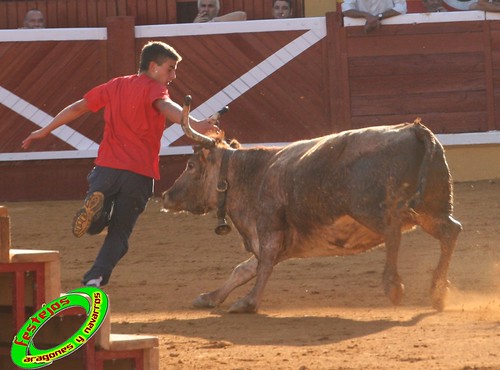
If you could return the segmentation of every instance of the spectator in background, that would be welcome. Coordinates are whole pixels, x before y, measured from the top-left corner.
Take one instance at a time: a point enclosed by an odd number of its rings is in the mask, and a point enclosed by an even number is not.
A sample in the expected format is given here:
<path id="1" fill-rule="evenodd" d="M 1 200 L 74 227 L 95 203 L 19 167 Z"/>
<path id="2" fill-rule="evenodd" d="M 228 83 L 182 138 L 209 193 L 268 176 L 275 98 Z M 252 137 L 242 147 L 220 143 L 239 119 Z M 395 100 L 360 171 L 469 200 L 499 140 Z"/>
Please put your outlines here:
<path id="1" fill-rule="evenodd" d="M 407 5 L 406 0 L 344 0 L 341 6 L 343 16 L 354 18 L 362 18 L 366 19 L 365 27 L 365 32 L 370 32 L 381 27 L 381 20 L 402 14 L 406 14 L 407 10 Z"/>
<path id="2" fill-rule="evenodd" d="M 291 18 L 292 16 L 292 1 L 290 0 L 273 0 L 273 7 L 272 11 L 274 19 L 280 19 Z"/>
<path id="3" fill-rule="evenodd" d="M 448 10 L 444 7 L 443 0 L 423 0 L 423 4 L 427 12 L 431 13 L 432 12 L 447 12 Z"/>
<path id="4" fill-rule="evenodd" d="M 479 10 L 491 12 L 500 12 L 500 0 L 490 0 L 492 1 L 486 0 L 477 0 L 479 1 L 473 3 L 469 6 L 469 10 Z"/>
<path id="5" fill-rule="evenodd" d="M 235 21 L 243 21 L 247 19 L 247 14 L 243 11 L 237 11 L 229 13 L 225 15 L 219 16 L 218 15 L 220 8 L 220 4 L 219 0 L 198 0 L 197 4 L 198 6 L 198 14 L 193 22 L 196 23 L 214 22 Z"/>
<path id="6" fill-rule="evenodd" d="M 24 20 L 23 28 L 28 29 L 45 28 L 45 21 L 43 13 L 40 10 L 34 9 L 27 11 Z"/>

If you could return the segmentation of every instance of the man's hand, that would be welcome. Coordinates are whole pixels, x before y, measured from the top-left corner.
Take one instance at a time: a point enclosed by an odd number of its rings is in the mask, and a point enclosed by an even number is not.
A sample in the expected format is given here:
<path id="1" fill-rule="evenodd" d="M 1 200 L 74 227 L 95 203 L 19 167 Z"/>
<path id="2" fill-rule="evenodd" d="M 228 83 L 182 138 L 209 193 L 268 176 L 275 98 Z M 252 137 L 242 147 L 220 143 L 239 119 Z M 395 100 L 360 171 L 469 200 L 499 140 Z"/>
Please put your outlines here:
<path id="1" fill-rule="evenodd" d="M 377 17 L 370 14 L 371 15 L 367 15 L 366 20 L 366 22 L 364 28 L 366 33 L 368 33 L 374 30 L 375 30 L 379 29 L 381 25 L 380 21 Z"/>
<path id="2" fill-rule="evenodd" d="M 210 20 L 206 11 L 202 11 L 200 12 L 199 12 L 193 22 L 194 23 L 207 23 L 205 22 L 211 21 Z"/>
<path id="3" fill-rule="evenodd" d="M 49 134 L 42 129 L 38 129 L 40 130 L 33 131 L 27 138 L 22 141 L 22 148 L 24 149 L 28 149 L 31 144 L 32 141 L 44 138 Z"/>
<path id="4" fill-rule="evenodd" d="M 197 122 L 195 122 L 191 123 L 192 128 L 199 132 L 203 134 L 214 133 L 220 133 L 221 129 L 215 124 L 213 122 L 212 118 L 208 118 L 208 119 Z"/>

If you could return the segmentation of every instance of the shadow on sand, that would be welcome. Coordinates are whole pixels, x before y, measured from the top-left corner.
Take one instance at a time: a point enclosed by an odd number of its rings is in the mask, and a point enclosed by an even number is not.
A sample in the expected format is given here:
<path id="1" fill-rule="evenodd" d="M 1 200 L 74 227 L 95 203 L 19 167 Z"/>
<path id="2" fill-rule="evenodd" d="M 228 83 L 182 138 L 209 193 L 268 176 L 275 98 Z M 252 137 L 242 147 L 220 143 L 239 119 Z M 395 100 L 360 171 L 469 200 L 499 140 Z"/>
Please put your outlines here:
<path id="1" fill-rule="evenodd" d="M 188 337 L 202 338 L 212 341 L 219 341 L 242 345 L 287 345 L 291 346 L 308 344 L 309 345 L 320 345 L 340 342 L 382 332 L 395 327 L 406 327 L 411 328 L 425 318 L 437 314 L 437 311 L 421 313 L 406 321 L 385 319 L 371 320 L 356 320 L 337 317 L 319 317 L 315 316 L 293 317 L 273 317 L 260 314 L 254 315 L 244 315 L 213 312 L 213 317 L 190 319 L 170 319 L 158 322 L 113 323 L 113 332 L 130 331 L 154 334 L 165 334 Z"/>

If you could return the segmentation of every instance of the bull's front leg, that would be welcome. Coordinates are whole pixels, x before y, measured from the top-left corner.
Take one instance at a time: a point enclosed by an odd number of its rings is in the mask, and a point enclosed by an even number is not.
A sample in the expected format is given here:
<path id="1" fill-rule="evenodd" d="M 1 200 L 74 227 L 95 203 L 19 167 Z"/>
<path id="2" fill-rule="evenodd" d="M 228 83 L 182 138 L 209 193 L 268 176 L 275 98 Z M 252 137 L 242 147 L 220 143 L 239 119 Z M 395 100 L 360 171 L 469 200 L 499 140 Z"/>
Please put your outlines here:
<path id="1" fill-rule="evenodd" d="M 199 308 L 211 308 L 219 306 L 233 290 L 251 280 L 256 274 L 258 261 L 254 255 L 247 260 L 235 267 L 230 276 L 220 288 L 214 291 L 208 293 L 204 293 L 198 296 L 193 302 L 193 306 Z"/>
<path id="2" fill-rule="evenodd" d="M 257 275 L 255 284 L 251 291 L 244 297 L 233 304 L 229 309 L 229 313 L 256 313 L 260 305 L 265 287 L 276 263 L 278 253 L 280 249 L 282 241 L 282 232 L 275 232 L 271 236 L 259 239 L 261 244 L 259 252 L 257 270 Z"/>

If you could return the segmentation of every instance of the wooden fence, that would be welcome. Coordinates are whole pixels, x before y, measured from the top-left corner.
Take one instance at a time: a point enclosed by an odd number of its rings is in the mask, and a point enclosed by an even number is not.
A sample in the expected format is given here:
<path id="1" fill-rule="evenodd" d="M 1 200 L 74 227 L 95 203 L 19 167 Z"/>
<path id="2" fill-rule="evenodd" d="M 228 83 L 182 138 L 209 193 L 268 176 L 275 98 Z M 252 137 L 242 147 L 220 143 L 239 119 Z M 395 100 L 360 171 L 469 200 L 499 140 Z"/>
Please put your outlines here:
<path id="1" fill-rule="evenodd" d="M 188 0 L 36 0 L 34 1 L 0 1 L 0 29 L 14 29 L 22 27 L 25 14 L 29 9 L 39 9 L 44 13 L 46 20 L 46 27 L 51 28 L 94 27 L 106 27 L 106 18 L 118 16 L 133 16 L 137 25 L 189 23 L 196 17 L 197 9 L 196 1 Z M 244 10 L 250 20 L 271 18 L 271 0 L 221 0 L 220 15 L 237 10 Z M 304 7 L 303 0 L 294 0 L 294 14 L 298 17 L 304 16 Z"/>
<path id="2" fill-rule="evenodd" d="M 178 79 L 168 87 L 174 100 L 180 101 L 185 94 L 193 94 L 194 112 L 203 118 L 228 103 L 231 110 L 223 118 L 222 123 L 227 135 L 245 144 L 288 142 L 352 128 L 412 121 L 418 116 L 437 133 L 483 132 L 500 129 L 500 51 L 500 21 L 492 20 L 384 25 L 378 32 L 366 35 L 360 27 L 344 27 L 338 13 L 328 13 L 326 17 L 285 21 L 229 22 L 225 24 L 144 26 L 134 28 L 134 17 L 117 17 L 108 19 L 106 31 L 86 40 L 47 39 L 51 34 L 62 38 L 76 30 L 18 30 L 15 35 L 43 37 L 45 41 L 2 41 L 0 47 L 0 201 L 82 198 L 86 189 L 86 175 L 92 166 L 92 155 L 102 134 L 101 115 L 88 115 L 77 120 L 56 135 L 36 143 L 28 154 L 19 147 L 22 139 L 68 104 L 80 98 L 91 87 L 116 75 L 135 73 L 139 49 L 150 39 L 162 40 L 174 45 L 184 58 L 178 68 Z M 177 132 L 168 128 L 162 146 L 161 168 L 162 180 L 156 186 L 157 194 L 169 186 L 182 170 L 190 143 Z"/>

